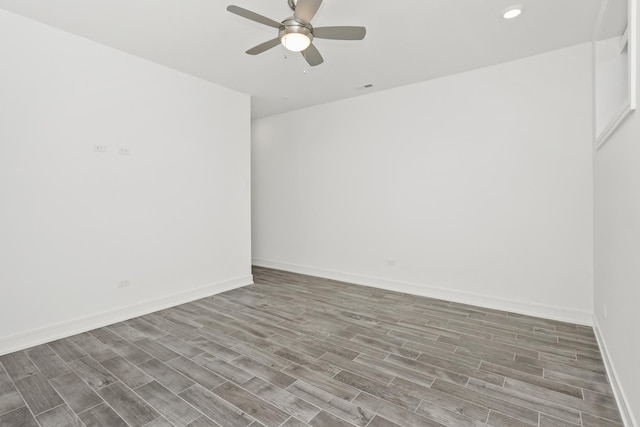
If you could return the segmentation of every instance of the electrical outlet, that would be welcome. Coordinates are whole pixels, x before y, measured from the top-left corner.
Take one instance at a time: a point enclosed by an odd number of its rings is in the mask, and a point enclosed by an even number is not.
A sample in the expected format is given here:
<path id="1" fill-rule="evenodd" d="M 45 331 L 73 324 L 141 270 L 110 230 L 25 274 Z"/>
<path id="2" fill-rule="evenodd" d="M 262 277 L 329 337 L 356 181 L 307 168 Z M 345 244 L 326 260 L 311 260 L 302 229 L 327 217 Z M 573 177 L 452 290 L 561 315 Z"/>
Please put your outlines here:
<path id="1" fill-rule="evenodd" d="M 93 151 L 96 152 L 106 152 L 107 150 L 107 146 L 105 145 L 96 144 L 98 145 L 93 145 Z"/>
<path id="2" fill-rule="evenodd" d="M 130 155 L 130 149 L 126 147 L 120 147 L 119 150 L 119 154 L 122 155 L 126 155 L 126 156 Z"/>
<path id="3" fill-rule="evenodd" d="M 131 281 L 129 280 L 121 280 L 117 282 L 117 284 L 118 288 L 122 288 L 127 287 L 131 285 Z"/>

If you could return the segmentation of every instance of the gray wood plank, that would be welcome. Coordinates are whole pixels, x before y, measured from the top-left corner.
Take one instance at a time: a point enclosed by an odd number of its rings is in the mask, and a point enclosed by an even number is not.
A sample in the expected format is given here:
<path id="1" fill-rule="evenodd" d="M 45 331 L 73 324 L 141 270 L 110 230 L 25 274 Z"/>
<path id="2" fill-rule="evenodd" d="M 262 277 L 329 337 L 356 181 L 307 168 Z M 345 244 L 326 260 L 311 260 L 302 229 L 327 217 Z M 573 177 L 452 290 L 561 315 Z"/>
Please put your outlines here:
<path id="1" fill-rule="evenodd" d="M 332 394 L 341 399 L 350 400 L 359 394 L 360 391 L 353 387 L 329 377 L 327 377 L 312 371 L 304 367 L 296 365 L 292 365 L 285 369 L 283 372 L 294 378 L 307 382 Z"/>
<path id="2" fill-rule="evenodd" d="M 42 374 L 37 374 L 22 378 L 14 382 L 20 393 L 34 415 L 37 415 L 64 403 L 62 399 L 59 395 L 53 388 Z"/>
<path id="3" fill-rule="evenodd" d="M 240 341 L 245 343 L 259 348 L 272 353 L 277 351 L 282 348 L 282 346 L 267 340 L 259 336 L 254 335 L 246 332 L 242 330 L 238 330 L 230 334 L 231 337 L 235 338 Z"/>
<path id="4" fill-rule="evenodd" d="M 521 407 L 533 409 L 535 411 L 543 412 L 570 422 L 580 422 L 580 415 L 578 410 L 563 405 L 556 402 L 546 401 L 530 394 L 514 391 L 510 391 L 507 389 L 480 381 L 472 378 L 467 385 L 467 389 L 471 392 L 476 391 L 488 398 L 496 398 L 503 402 L 507 402 Z M 516 414 L 507 412 L 507 409 L 489 406 L 492 410 L 515 417 L 528 422 L 532 420 L 525 418 L 521 418 Z"/>
<path id="5" fill-rule="evenodd" d="M 195 328 L 183 326 L 170 321 L 156 314 L 150 314 L 140 317 L 144 320 L 150 323 L 159 329 L 165 331 L 165 335 L 170 334 L 174 337 L 186 341 L 196 338 L 200 335 Z"/>
<path id="6" fill-rule="evenodd" d="M 241 355 L 240 354 L 224 346 L 210 340 L 204 337 L 199 337 L 188 342 L 203 350 L 209 354 L 221 359 L 228 361 L 237 357 Z"/>
<path id="7" fill-rule="evenodd" d="M 392 422 L 380 416 L 376 415 L 369 425 L 367 426 L 370 427 L 403 427 L 398 424 Z"/>
<path id="8" fill-rule="evenodd" d="M 336 366 L 380 383 L 384 385 L 388 384 L 394 377 L 393 375 L 387 374 L 365 365 L 360 364 L 355 361 L 345 358 L 333 353 L 326 353 L 320 358 Z"/>
<path id="9" fill-rule="evenodd" d="M 0 416 L 0 426 L 5 427 L 40 427 L 27 407 L 25 406 L 7 413 Z"/>
<path id="10" fill-rule="evenodd" d="M 338 427 L 352 427 L 353 425 L 325 411 L 321 411 L 309 424 L 315 427 L 323 427 L 327 426 Z"/>
<path id="11" fill-rule="evenodd" d="M 214 329 L 215 328 L 205 326 L 198 329 L 199 335 L 219 344 L 231 349 L 242 343 L 242 341 L 230 336 L 225 334 L 223 331 Z"/>
<path id="12" fill-rule="evenodd" d="M 297 340 L 308 345 L 314 346 L 326 352 L 332 353 L 347 359 L 353 360 L 361 353 L 351 350 L 335 345 L 330 344 L 324 341 L 308 336 L 304 335 Z"/>
<path id="13" fill-rule="evenodd" d="M 125 421 L 110 407 L 106 404 L 103 403 L 86 411 L 79 414 L 79 416 L 83 423 L 88 427 L 103 427 L 107 426 L 112 427 L 129 427 Z"/>
<path id="14" fill-rule="evenodd" d="M 512 378 L 505 379 L 505 389 L 509 389 L 524 394 L 530 395 L 548 402 L 560 404 L 564 406 L 576 408 L 591 415 L 598 417 L 607 419 L 619 423 L 623 422 L 618 410 L 587 402 L 582 399 L 577 398 L 543 388 L 536 385 L 529 384 Z"/>
<path id="15" fill-rule="evenodd" d="M 124 322 L 120 322 L 115 324 L 109 325 L 108 330 L 109 329 L 121 337 L 127 340 L 127 341 L 134 342 L 140 339 L 148 338 L 145 334 Z"/>
<path id="16" fill-rule="evenodd" d="M 158 412 L 155 410 L 135 393 L 119 382 L 99 389 L 98 392 L 103 399 L 121 416 L 124 421 L 131 425 L 142 426 L 152 421 L 159 416 Z"/>
<path id="17" fill-rule="evenodd" d="M 60 358 L 66 362 L 80 358 L 88 355 L 68 338 L 64 338 L 62 339 L 47 343 L 51 347 Z"/>
<path id="18" fill-rule="evenodd" d="M 165 388 L 158 383 L 154 381 L 135 389 L 135 392 L 139 395 L 159 412 L 170 422 L 176 426 L 183 427 L 199 418 L 202 414 L 169 390 Z"/>
<path id="19" fill-rule="evenodd" d="M 469 377 L 465 375 L 425 363 L 422 360 L 418 361 L 393 354 L 392 354 L 385 359 L 392 364 L 439 379 L 456 384 L 463 385 L 467 383 Z M 496 377 L 500 378 L 497 381 L 501 386 L 505 378 L 495 375 L 488 375 L 488 377 Z"/>
<path id="20" fill-rule="evenodd" d="M 217 395 L 207 390 L 199 385 L 194 386 L 180 393 L 179 396 L 189 403 L 208 417 L 226 427 L 245 427 L 252 423 L 254 419 L 250 417 L 243 411 L 239 409 Z"/>
<path id="21" fill-rule="evenodd" d="M 308 402 L 358 426 L 365 427 L 375 415 L 373 413 L 344 399 L 337 397 L 331 393 L 314 386 L 303 381 L 297 381 L 286 389 L 289 392 Z"/>
<path id="22" fill-rule="evenodd" d="M 379 397 L 392 403 L 409 410 L 415 411 L 420 403 L 420 399 L 404 392 L 402 388 L 393 386 L 387 386 L 350 372 L 342 370 L 334 378 L 337 380 L 357 389 L 366 392 L 371 395 Z"/>
<path id="23" fill-rule="evenodd" d="M 276 370 L 257 362 L 250 358 L 243 356 L 241 356 L 231 361 L 232 364 L 245 371 L 253 375 L 263 379 L 282 388 L 286 387 L 294 382 L 295 378 L 282 372 Z"/>
<path id="24" fill-rule="evenodd" d="M 264 400 L 240 387 L 230 382 L 228 382 L 213 390 L 215 394 L 251 415 L 254 418 L 268 427 L 279 427 L 282 423 L 288 419 L 290 415 Z"/>
<path id="25" fill-rule="evenodd" d="M 358 343 L 364 344 L 371 347 L 376 348 L 389 353 L 399 355 L 411 359 L 415 359 L 421 354 L 413 350 L 408 349 L 399 345 L 389 343 L 385 341 L 379 339 L 371 338 L 367 336 L 358 334 L 351 341 Z"/>
<path id="26" fill-rule="evenodd" d="M 264 365 L 277 370 L 281 370 L 290 365 L 291 362 L 262 349 L 244 343 L 234 346 L 234 350 Z"/>
<path id="27" fill-rule="evenodd" d="M 183 357 L 180 357 L 167 362 L 169 366 L 170 366 L 180 373 L 209 390 L 213 389 L 224 383 L 226 380 L 220 376 L 190 360 Z"/>
<path id="28" fill-rule="evenodd" d="M 421 416 L 415 413 L 392 404 L 382 399 L 369 395 L 366 393 L 361 393 L 357 398 L 353 400 L 353 404 L 358 406 L 372 413 L 380 415 L 389 420 L 403 426 L 414 427 L 442 427 L 445 425 Z"/>
<path id="29" fill-rule="evenodd" d="M 423 365 L 415 365 L 421 367 L 421 369 L 430 369 L 435 368 L 441 372 L 438 377 L 442 379 L 451 372 L 467 377 L 475 378 L 487 382 L 501 386 L 504 382 L 504 376 L 498 372 L 493 372 L 488 369 L 484 369 L 470 368 L 458 361 L 452 360 L 447 360 L 435 357 L 426 354 L 422 354 L 415 360 Z M 395 355 L 391 355 L 386 359 L 402 365 L 405 361 L 399 362 L 399 357 Z"/>
<path id="30" fill-rule="evenodd" d="M 242 384 L 243 388 L 258 396 L 285 412 L 304 421 L 308 422 L 316 416 L 320 412 L 319 408 L 284 390 L 257 377 L 253 377 L 252 379 Z"/>
<path id="31" fill-rule="evenodd" d="M 277 343 L 285 349 L 291 350 L 297 353 L 302 353 L 312 358 L 316 359 L 323 355 L 326 351 L 316 346 L 310 345 L 303 342 L 279 335 L 274 335 L 270 337 L 269 336 L 268 341 Z"/>
<path id="32" fill-rule="evenodd" d="M 78 414 L 103 402 L 103 400 L 74 372 L 61 376 L 50 381 L 55 390 L 60 394 L 73 410 Z"/>
<path id="33" fill-rule="evenodd" d="M 505 377 L 515 379 L 550 390 L 551 391 L 562 393 L 579 399 L 583 399 L 583 394 L 580 388 L 563 383 L 551 380 L 538 376 L 525 373 L 519 371 L 483 361 L 480 368 L 482 370 L 495 373 Z"/>
<path id="34" fill-rule="evenodd" d="M 300 366 L 303 366 L 309 369 L 327 376 L 332 376 L 338 373 L 341 369 L 333 365 L 328 361 L 319 359 L 304 353 L 288 348 L 284 348 L 274 353 L 275 354 L 284 358 Z M 325 353 L 326 352 L 322 352 L 321 355 Z"/>
<path id="35" fill-rule="evenodd" d="M 211 371 L 228 380 L 232 381 L 237 384 L 241 384 L 253 377 L 252 374 L 229 363 L 207 353 L 204 353 L 192 359 L 193 361 Z"/>
<path id="36" fill-rule="evenodd" d="M 39 369 L 42 374 L 47 378 L 51 379 L 68 373 L 71 371 L 65 362 L 47 345 L 43 344 L 26 350 L 27 355 Z"/>
<path id="37" fill-rule="evenodd" d="M 83 333 L 68 338 L 80 348 L 95 360 L 99 362 L 117 356 L 117 354 L 94 336 L 88 333 Z"/>
<path id="38" fill-rule="evenodd" d="M 155 359 L 153 359 L 138 366 L 162 385 L 175 393 L 178 393 L 190 387 L 195 384 L 195 382 L 176 371 L 167 365 Z"/>
<path id="39" fill-rule="evenodd" d="M 295 418 L 291 417 L 284 423 L 283 423 L 281 427 L 309 427 L 310 425 Z"/>
<path id="40" fill-rule="evenodd" d="M 424 417 L 452 427 L 475 427 L 484 426 L 485 423 L 448 410 L 438 405 L 423 401 L 415 412 Z"/>
<path id="41" fill-rule="evenodd" d="M 101 328 L 89 332 L 116 353 L 134 364 L 139 364 L 152 358 L 153 357 L 138 347 L 127 341 L 109 329 L 107 328 Z M 100 360 L 101 363 L 104 360 Z"/>
<path id="42" fill-rule="evenodd" d="M 609 383 L 605 374 L 599 371 L 595 371 L 586 367 L 578 367 L 575 362 L 565 361 L 554 361 L 541 359 L 539 360 L 516 354 L 515 361 L 521 363 L 543 368 L 547 371 L 548 370 L 559 372 L 589 381 L 607 384 Z"/>
<path id="43" fill-rule="evenodd" d="M 39 373 L 38 369 L 27 356 L 24 351 L 20 351 L 0 356 L 0 362 L 4 367 L 6 371 L 13 381 L 17 380 L 24 377 Z"/>
<path id="44" fill-rule="evenodd" d="M 412 369 L 382 360 L 363 354 L 361 354 L 354 360 L 357 362 L 373 368 L 383 373 L 406 379 L 420 385 L 428 387 L 434 382 L 435 377 Z M 464 384 L 461 378 L 460 383 Z"/>
<path id="45" fill-rule="evenodd" d="M 133 389 L 152 381 L 152 378 L 144 372 L 121 356 L 119 356 L 109 359 L 100 364 L 104 367 L 127 386 Z"/>
<path id="46" fill-rule="evenodd" d="M 75 360 L 68 363 L 71 368 L 77 373 L 79 377 L 95 390 L 112 384 L 118 381 L 117 378 L 95 360 L 88 356 Z M 114 358 L 116 353 L 112 353 Z"/>
<path id="47" fill-rule="evenodd" d="M 0 366 L 0 414 L 12 411 L 26 405 L 13 383 L 5 371 Z"/>
<path id="48" fill-rule="evenodd" d="M 169 333 L 157 327 L 152 324 L 141 318 L 136 318 L 123 322 L 126 324 L 139 331 L 143 334 L 149 339 L 154 340 L 163 337 Z"/>
<path id="49" fill-rule="evenodd" d="M 594 392 L 587 389 L 583 389 L 582 392 L 583 392 L 584 400 L 591 403 L 602 406 L 605 406 L 613 409 L 617 409 L 618 405 L 614 397 L 604 394 Z"/>
<path id="50" fill-rule="evenodd" d="M 334 335 L 330 335 L 330 336 L 323 340 L 331 345 L 335 345 L 344 348 L 375 358 L 380 359 L 384 359 L 389 353 L 383 351 L 370 346 L 365 345 L 351 341 L 348 339 Z"/>
<path id="51" fill-rule="evenodd" d="M 512 417 L 505 415 L 495 411 L 491 411 L 488 419 L 488 423 L 492 426 L 499 427 L 537 427 L 539 423 L 525 422 L 521 421 Z"/>
<path id="52" fill-rule="evenodd" d="M 458 415 L 485 422 L 489 413 L 489 409 L 448 394 L 423 386 L 401 378 L 394 378 L 391 384 L 395 388 L 423 400 L 416 412 L 421 413 L 428 418 L 436 419 L 438 418 L 447 419 L 445 418 L 458 419 L 447 412 L 438 411 L 434 406 L 438 406 Z M 432 412 L 434 416 L 428 416 Z M 435 418 L 435 414 L 439 414 Z"/>
<path id="53" fill-rule="evenodd" d="M 192 358 L 201 354 L 205 351 L 200 348 L 190 344 L 186 341 L 171 335 L 167 335 L 155 341 L 166 347 L 182 355 L 187 358 Z"/>
<path id="54" fill-rule="evenodd" d="M 609 383 L 596 382 L 574 375 L 563 372 L 559 372 L 551 369 L 544 369 L 543 377 L 548 379 L 560 382 L 574 386 L 610 396 L 613 397 L 613 391 Z"/>
<path id="55" fill-rule="evenodd" d="M 157 359 L 161 361 L 166 362 L 179 356 L 180 354 L 170 349 L 155 341 L 148 339 L 141 339 L 134 342 L 134 344 L 143 350 Z"/>
<path id="56" fill-rule="evenodd" d="M 216 423 L 212 420 L 206 416 L 202 416 L 196 420 L 188 425 L 187 427 L 221 427 L 220 424 Z"/>
<path id="57" fill-rule="evenodd" d="M 159 417 L 144 426 L 145 427 L 175 427 L 174 424 L 173 424 L 168 421 L 163 417 Z"/>
<path id="58" fill-rule="evenodd" d="M 538 411 L 532 408 L 538 409 L 541 402 L 520 396 L 512 396 L 500 393 L 501 387 L 496 386 L 476 380 L 470 378 L 470 384 L 475 386 L 471 388 L 466 388 L 440 380 L 435 381 L 432 388 L 447 393 L 493 410 L 513 417 L 526 422 L 537 422 L 538 416 Z M 566 417 L 576 416 L 569 411 L 566 411 Z M 475 389 L 476 381 L 479 388 Z"/>
<path id="59" fill-rule="evenodd" d="M 37 416 L 37 420 L 41 427 L 84 427 L 84 425 L 73 411 L 66 405 L 62 405 Z"/>
<path id="60" fill-rule="evenodd" d="M 545 414 L 540 413 L 539 422 L 539 427 L 575 427 L 580 426 L 577 424 L 573 424 Z"/>

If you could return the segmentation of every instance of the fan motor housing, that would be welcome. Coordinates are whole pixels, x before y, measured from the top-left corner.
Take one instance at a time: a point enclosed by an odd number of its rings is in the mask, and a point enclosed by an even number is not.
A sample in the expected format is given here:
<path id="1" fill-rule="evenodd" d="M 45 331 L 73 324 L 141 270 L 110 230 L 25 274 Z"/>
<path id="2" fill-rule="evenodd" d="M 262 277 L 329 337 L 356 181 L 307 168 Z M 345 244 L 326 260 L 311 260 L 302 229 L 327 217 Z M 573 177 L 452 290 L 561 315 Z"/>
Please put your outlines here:
<path id="1" fill-rule="evenodd" d="M 282 39 L 283 35 L 294 33 L 298 33 L 306 35 L 310 41 L 313 41 L 313 27 L 309 24 L 304 23 L 295 19 L 294 17 L 290 17 L 283 21 L 279 29 L 279 39 Z"/>

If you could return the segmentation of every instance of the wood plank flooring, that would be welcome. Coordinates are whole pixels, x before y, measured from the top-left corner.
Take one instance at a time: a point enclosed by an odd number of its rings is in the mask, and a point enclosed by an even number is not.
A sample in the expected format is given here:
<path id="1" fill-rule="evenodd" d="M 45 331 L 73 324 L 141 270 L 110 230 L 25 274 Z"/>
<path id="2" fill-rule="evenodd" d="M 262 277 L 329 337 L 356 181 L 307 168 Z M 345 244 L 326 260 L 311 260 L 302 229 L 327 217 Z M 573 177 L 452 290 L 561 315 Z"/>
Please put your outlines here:
<path id="1" fill-rule="evenodd" d="M 253 268 L 256 284 L 0 357 L 0 426 L 66 426 L 297 427 L 301 426 L 362 427 L 423 426 L 566 427 L 623 426 L 592 329 L 586 327 L 261 268 Z"/>

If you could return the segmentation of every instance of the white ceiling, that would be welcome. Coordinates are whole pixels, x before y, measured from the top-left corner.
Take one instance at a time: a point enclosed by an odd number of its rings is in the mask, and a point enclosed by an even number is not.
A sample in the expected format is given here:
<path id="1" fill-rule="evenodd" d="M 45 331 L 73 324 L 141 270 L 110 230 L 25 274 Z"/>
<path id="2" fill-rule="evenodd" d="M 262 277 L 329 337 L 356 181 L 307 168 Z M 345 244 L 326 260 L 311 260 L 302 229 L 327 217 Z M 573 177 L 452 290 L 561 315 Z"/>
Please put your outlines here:
<path id="1" fill-rule="evenodd" d="M 327 102 L 453 74 L 590 41 L 601 0 L 407 0 L 403 1 L 361 0 L 325 0 L 313 21 L 314 26 L 355 25 L 367 27 L 367 35 L 364 41 L 315 40 L 326 62 L 316 67 L 310 68 L 299 54 L 287 53 L 281 45 L 258 56 L 245 55 L 244 50 L 277 36 L 277 30 L 239 17 L 226 11 L 227 4 L 235 4 L 279 21 L 293 14 L 284 0 L 0 0 L 0 7 L 19 14 L 172 68 L 251 95 L 252 99 L 252 116 L 256 118 Z M 515 20 L 503 20 L 501 10 L 514 3 L 524 4 L 525 13 Z M 374 84 L 372 89 L 361 89 L 364 84 Z"/>

